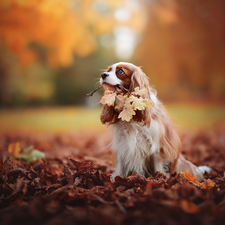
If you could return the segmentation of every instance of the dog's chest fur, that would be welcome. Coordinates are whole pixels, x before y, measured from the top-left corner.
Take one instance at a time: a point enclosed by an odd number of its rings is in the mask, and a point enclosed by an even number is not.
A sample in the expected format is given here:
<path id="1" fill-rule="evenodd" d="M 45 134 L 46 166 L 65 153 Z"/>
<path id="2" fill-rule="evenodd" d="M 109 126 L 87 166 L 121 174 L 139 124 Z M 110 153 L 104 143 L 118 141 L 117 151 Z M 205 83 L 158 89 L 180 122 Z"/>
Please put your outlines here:
<path id="1" fill-rule="evenodd" d="M 152 158 L 153 154 L 159 153 L 160 146 L 159 133 L 159 125 L 156 121 L 152 120 L 150 128 L 140 123 L 132 122 L 118 122 L 112 125 L 113 130 L 114 134 L 113 135 L 112 148 L 114 152 L 117 156 L 117 167 L 123 174 L 119 174 L 125 177 L 132 174 L 134 172 L 147 176 L 149 176 L 150 172 L 154 170 L 154 167 Z"/>

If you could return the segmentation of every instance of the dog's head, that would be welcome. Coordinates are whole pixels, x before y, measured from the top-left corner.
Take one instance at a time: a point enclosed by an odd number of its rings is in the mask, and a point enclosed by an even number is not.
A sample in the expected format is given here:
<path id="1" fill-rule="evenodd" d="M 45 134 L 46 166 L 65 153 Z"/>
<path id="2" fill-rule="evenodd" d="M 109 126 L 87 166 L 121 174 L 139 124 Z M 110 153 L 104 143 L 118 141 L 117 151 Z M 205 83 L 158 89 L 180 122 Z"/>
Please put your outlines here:
<path id="1" fill-rule="evenodd" d="M 148 89 L 149 85 L 148 79 L 146 75 L 143 72 L 140 67 L 138 67 L 130 63 L 120 62 L 115 64 L 114 64 L 108 68 L 108 70 L 102 73 L 101 76 L 100 82 L 102 86 L 106 89 L 114 90 L 119 88 L 120 90 L 124 92 L 127 90 L 131 91 L 130 92 L 134 91 L 134 88 L 138 87 L 141 89 L 145 88 Z"/>
<path id="2" fill-rule="evenodd" d="M 128 92 L 133 92 L 136 87 L 138 87 L 141 89 L 147 89 L 148 93 L 144 94 L 145 95 L 141 96 L 147 99 L 150 99 L 150 88 L 147 76 L 143 72 L 140 67 L 138 67 L 130 63 L 122 62 L 114 64 L 108 68 L 108 70 L 102 73 L 101 76 L 100 82 L 104 89 L 108 89 L 114 91 L 119 91 L 124 93 Z M 118 121 L 118 113 L 115 111 L 113 106 L 110 107 L 105 105 L 104 104 L 103 109 L 101 116 L 102 123 L 106 123 L 110 124 L 114 123 Z M 145 125 L 150 126 L 151 118 L 150 113 L 150 109 L 146 109 L 142 111 L 137 110 L 135 115 L 132 120 L 140 122 L 143 121 Z"/>

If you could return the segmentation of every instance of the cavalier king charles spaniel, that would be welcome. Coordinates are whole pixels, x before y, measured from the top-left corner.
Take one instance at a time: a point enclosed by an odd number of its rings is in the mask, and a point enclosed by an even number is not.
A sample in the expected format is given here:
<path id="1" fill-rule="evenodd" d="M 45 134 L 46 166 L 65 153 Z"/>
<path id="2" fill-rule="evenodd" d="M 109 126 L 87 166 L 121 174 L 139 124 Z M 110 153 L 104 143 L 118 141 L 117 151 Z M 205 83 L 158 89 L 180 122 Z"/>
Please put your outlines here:
<path id="1" fill-rule="evenodd" d="M 171 118 L 161 102 L 157 99 L 156 92 L 149 84 L 148 78 L 140 68 L 130 63 L 120 62 L 109 67 L 107 71 L 101 74 L 100 82 L 104 89 L 126 93 L 127 92 L 133 92 L 136 87 L 140 89 L 147 89 L 148 92 L 143 95 L 143 98 L 151 100 L 154 104 L 151 108 L 146 108 L 144 111 L 136 110 L 132 119 L 128 122 L 118 118 L 119 112 L 115 109 L 116 101 L 114 106 L 109 106 L 104 104 L 100 118 L 102 123 L 105 124 L 111 125 L 113 132 L 112 150 L 113 148 L 116 169 L 112 177 L 113 181 L 116 176 L 126 177 L 135 173 L 143 175 L 147 177 L 151 176 L 155 172 L 160 170 L 167 178 L 174 172 L 179 173 L 188 170 L 191 174 L 196 176 L 198 180 L 202 180 L 204 172 L 210 172 L 210 168 L 206 166 L 197 167 L 189 161 L 187 161 L 181 153 L 181 142 Z"/>

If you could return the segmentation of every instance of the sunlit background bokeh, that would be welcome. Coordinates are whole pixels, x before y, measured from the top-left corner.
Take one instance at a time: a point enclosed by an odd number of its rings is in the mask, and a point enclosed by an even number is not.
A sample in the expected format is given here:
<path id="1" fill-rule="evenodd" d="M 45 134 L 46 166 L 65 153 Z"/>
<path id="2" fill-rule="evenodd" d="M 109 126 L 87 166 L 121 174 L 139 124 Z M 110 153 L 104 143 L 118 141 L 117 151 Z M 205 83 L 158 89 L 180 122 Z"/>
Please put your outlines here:
<path id="1" fill-rule="evenodd" d="M 102 129 L 99 117 L 101 110 L 99 102 L 101 91 L 97 92 L 93 97 L 86 98 L 86 94 L 92 91 L 97 87 L 101 71 L 117 61 L 128 61 L 140 66 L 150 79 L 150 84 L 156 88 L 159 97 L 167 107 L 177 123 L 183 128 L 209 127 L 213 125 L 223 123 L 225 118 L 225 1 L 221 0 L 213 1 L 207 0 L 75 0 L 0 0 L 0 131 L 30 129 L 41 131 L 67 131 L 81 129 Z"/>

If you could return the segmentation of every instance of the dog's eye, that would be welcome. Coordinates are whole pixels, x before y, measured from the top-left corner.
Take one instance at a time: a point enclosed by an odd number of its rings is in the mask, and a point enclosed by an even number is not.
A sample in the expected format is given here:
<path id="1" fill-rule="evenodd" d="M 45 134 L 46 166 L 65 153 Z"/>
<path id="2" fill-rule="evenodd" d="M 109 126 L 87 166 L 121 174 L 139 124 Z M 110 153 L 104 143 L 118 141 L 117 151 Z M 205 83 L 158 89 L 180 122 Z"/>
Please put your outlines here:
<path id="1" fill-rule="evenodd" d="M 121 69 L 117 71 L 116 74 L 120 76 L 124 74 L 124 71 Z"/>

